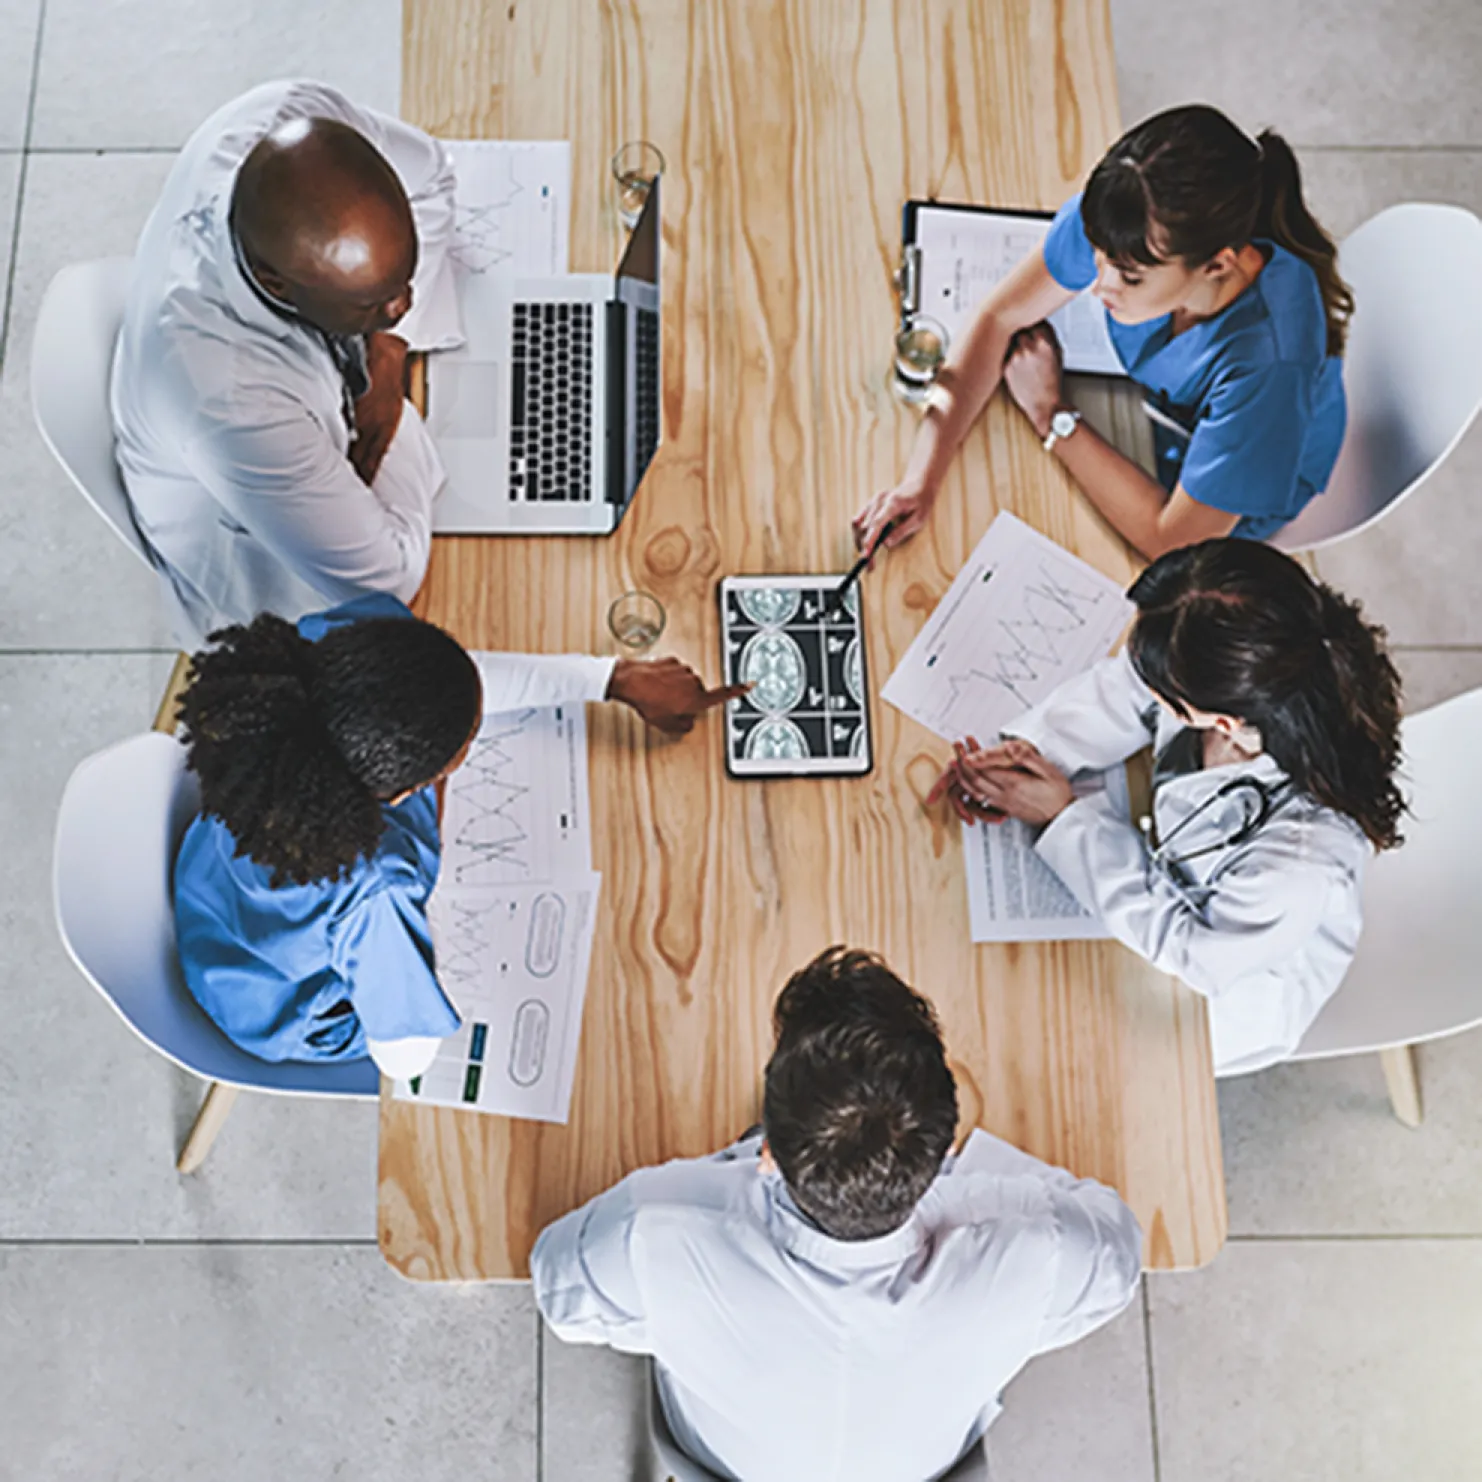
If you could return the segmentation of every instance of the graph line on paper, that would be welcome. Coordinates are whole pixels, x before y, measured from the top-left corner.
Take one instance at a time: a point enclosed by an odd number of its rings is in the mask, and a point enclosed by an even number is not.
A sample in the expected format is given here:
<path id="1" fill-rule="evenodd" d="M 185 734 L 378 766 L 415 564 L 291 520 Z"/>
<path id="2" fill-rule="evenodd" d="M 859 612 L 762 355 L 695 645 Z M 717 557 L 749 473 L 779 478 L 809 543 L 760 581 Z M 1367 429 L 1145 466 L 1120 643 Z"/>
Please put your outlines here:
<path id="1" fill-rule="evenodd" d="M 470 1003 L 469 991 L 487 986 L 489 962 L 495 949 L 493 912 L 488 902 L 454 897 L 440 902 L 438 911 L 437 968 L 439 980 L 457 1005 Z"/>
<path id="2" fill-rule="evenodd" d="M 451 838 L 457 852 L 454 873 L 459 884 L 472 885 L 504 882 L 514 877 L 529 878 L 533 867 L 530 820 L 531 786 L 514 778 L 519 761 L 512 742 L 523 735 L 535 710 L 512 713 L 505 724 L 481 729 L 464 763 L 459 788 L 459 822 Z"/>
<path id="3" fill-rule="evenodd" d="M 1040 579 L 1024 586 L 1022 615 L 998 619 L 999 636 L 990 642 L 987 664 L 973 666 L 964 673 L 946 676 L 951 695 L 948 712 L 956 712 L 965 692 L 987 685 L 1006 692 L 1025 708 L 1033 704 L 1037 687 L 1046 673 L 1056 674 L 1064 667 L 1072 643 L 1106 610 L 1107 592 L 1090 590 L 1085 583 L 1075 584 L 1052 571 L 1048 560 L 1039 562 Z"/>

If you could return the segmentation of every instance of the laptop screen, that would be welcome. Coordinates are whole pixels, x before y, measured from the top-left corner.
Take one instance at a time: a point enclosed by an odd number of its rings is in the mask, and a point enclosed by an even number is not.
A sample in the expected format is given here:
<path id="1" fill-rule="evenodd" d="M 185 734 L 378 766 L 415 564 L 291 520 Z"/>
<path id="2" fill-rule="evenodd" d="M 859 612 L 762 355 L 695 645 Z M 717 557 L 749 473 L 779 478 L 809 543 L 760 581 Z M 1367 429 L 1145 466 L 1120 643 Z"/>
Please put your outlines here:
<path id="1" fill-rule="evenodd" d="M 659 279 L 659 246 L 660 216 L 659 199 L 661 176 L 654 180 L 616 271 L 618 280 L 627 278 L 657 286 Z"/>

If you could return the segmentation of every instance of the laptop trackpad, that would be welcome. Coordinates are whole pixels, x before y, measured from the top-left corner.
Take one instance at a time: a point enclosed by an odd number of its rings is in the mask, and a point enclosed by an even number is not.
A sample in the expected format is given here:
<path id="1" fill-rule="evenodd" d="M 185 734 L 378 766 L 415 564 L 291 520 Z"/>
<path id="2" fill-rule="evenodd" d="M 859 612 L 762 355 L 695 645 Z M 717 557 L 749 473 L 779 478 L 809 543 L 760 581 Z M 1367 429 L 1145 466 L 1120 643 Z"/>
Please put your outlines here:
<path id="1" fill-rule="evenodd" d="M 501 423 L 507 420 L 507 413 L 500 399 L 504 378 L 504 366 L 494 361 L 468 361 L 436 357 L 429 364 L 427 426 L 434 437 L 489 437 Z"/>

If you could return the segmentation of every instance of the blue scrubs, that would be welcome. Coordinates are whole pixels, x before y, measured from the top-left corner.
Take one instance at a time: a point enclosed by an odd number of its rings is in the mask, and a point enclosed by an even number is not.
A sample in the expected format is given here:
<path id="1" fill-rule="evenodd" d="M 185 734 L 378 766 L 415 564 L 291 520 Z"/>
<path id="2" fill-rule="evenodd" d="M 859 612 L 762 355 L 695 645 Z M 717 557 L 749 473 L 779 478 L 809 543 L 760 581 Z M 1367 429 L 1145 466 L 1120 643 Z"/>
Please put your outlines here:
<path id="1" fill-rule="evenodd" d="M 373 857 L 361 859 L 343 879 L 273 887 L 268 869 L 236 853 L 236 841 L 221 820 L 203 815 L 191 822 L 176 859 L 174 880 L 178 948 L 188 986 L 207 1013 L 234 1043 L 267 1061 L 347 1060 L 367 1055 L 367 1037 L 378 1041 L 449 1035 L 461 1021 L 437 982 L 426 906 L 438 874 L 440 842 L 434 789 L 426 788 L 394 807 L 383 807 L 385 830 Z M 336 627 L 368 618 L 412 616 L 403 603 L 385 594 L 372 594 L 299 621 L 299 632 L 314 642 Z"/>
<path id="2" fill-rule="evenodd" d="M 1109 334 L 1127 373 L 1145 389 L 1158 409 L 1189 432 L 1188 438 L 1154 424 L 1160 482 L 1171 491 L 1179 482 L 1197 502 L 1240 517 L 1234 534 L 1264 540 L 1297 515 L 1309 499 L 1326 487 L 1344 435 L 1346 408 L 1339 358 L 1326 353 L 1326 320 L 1316 276 L 1309 265 L 1272 242 L 1259 241 L 1268 263 L 1252 284 L 1221 313 L 1173 337 L 1170 317 L 1124 326 L 1108 315 Z M 1065 289 L 1080 291 L 1096 280 L 1095 253 L 1086 235 L 1077 194 L 1058 211 L 1044 242 L 1044 258 L 1051 276 Z"/>

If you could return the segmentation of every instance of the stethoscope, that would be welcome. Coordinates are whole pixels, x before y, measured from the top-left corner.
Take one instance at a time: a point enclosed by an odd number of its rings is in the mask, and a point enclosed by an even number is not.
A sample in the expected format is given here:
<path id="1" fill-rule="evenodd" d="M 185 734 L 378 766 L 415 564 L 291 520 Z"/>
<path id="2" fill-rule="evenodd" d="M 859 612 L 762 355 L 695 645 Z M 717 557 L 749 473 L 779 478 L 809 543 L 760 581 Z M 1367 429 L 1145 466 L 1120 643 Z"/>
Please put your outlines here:
<path id="1" fill-rule="evenodd" d="M 1215 876 L 1228 860 L 1216 865 L 1201 885 L 1191 882 L 1182 867 L 1190 861 L 1216 852 L 1233 850 L 1250 839 L 1297 790 L 1289 778 L 1272 787 L 1256 777 L 1248 775 L 1228 779 L 1186 815 L 1161 840 L 1156 836 L 1154 819 L 1149 813 L 1137 821 L 1147 843 L 1149 864 L 1192 909 L 1201 914 L 1213 893 Z M 1214 842 L 1179 853 L 1172 852 L 1172 843 L 1193 821 L 1218 804 L 1244 793 L 1241 822 Z"/>

